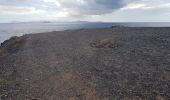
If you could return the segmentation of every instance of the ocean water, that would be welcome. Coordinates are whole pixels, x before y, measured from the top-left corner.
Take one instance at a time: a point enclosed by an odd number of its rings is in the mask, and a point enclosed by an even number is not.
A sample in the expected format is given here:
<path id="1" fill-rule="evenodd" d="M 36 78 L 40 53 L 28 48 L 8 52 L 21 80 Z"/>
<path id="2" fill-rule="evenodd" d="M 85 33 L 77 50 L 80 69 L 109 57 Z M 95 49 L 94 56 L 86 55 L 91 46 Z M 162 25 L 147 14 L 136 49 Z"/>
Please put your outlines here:
<path id="1" fill-rule="evenodd" d="M 166 22 L 168 23 L 152 22 L 154 23 L 110 23 L 92 22 L 80 22 L 66 23 L 48 22 L 29 22 L 25 23 L 0 23 L 0 43 L 1 43 L 5 40 L 10 38 L 12 36 L 22 36 L 24 34 L 40 33 L 45 32 L 55 31 L 59 31 L 71 29 L 91 28 L 108 28 L 112 26 L 116 26 L 118 25 L 122 26 L 135 27 L 170 27 L 170 23 Z"/>

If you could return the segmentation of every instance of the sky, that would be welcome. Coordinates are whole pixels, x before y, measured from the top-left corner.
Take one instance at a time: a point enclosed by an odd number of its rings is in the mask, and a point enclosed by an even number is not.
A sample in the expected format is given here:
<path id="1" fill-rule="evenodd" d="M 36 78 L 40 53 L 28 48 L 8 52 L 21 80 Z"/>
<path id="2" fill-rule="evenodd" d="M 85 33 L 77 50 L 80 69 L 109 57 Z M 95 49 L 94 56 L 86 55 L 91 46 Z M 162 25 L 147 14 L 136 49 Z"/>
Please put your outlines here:
<path id="1" fill-rule="evenodd" d="M 170 22 L 170 0 L 0 0 L 0 22 L 7 22 L 18 21 L 22 22 L 27 21 L 60 21 L 58 22 L 66 21 L 70 22 L 75 21 L 89 21 L 94 22 L 98 21 L 103 22 Z"/>

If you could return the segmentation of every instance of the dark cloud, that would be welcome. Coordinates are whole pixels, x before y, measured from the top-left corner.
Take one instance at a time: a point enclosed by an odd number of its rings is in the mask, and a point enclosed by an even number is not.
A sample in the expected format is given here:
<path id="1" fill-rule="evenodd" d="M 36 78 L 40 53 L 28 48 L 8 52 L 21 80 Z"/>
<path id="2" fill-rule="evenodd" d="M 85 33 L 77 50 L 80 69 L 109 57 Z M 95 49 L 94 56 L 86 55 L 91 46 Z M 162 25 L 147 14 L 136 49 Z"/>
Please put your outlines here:
<path id="1" fill-rule="evenodd" d="M 0 5 L 4 5 L 19 6 L 30 6 L 34 7 L 38 9 L 43 9 L 49 11 L 47 10 L 51 10 L 52 12 L 56 10 L 56 12 L 60 10 L 61 11 L 63 11 L 63 9 L 69 13 L 71 15 L 99 15 L 113 12 L 114 11 L 119 9 L 125 5 L 123 1 L 126 1 L 124 0 L 0 0 Z M 48 8 L 42 8 L 40 5 L 46 6 Z M 57 7 L 57 4 L 61 6 L 59 7 Z M 54 9 L 51 9 L 52 8 Z"/>
<path id="2" fill-rule="evenodd" d="M 83 11 L 84 11 L 88 14 L 92 14 L 97 15 L 101 14 L 108 13 L 112 12 L 124 6 L 123 2 L 121 1 L 123 0 L 95 0 L 92 2 L 88 2 L 88 6 L 85 7 Z"/>
<path id="3" fill-rule="evenodd" d="M 57 3 L 61 5 L 61 7 L 67 9 L 68 11 L 69 12 L 73 14 L 79 14 L 94 15 L 98 15 L 112 12 L 118 9 L 119 9 L 124 6 L 124 2 L 123 1 L 125 0 L 68 0 L 70 1 L 66 0 L 56 0 Z M 52 0 L 54 1 L 50 3 L 55 4 L 54 2 L 55 0 Z M 49 0 L 44 0 L 47 1 Z M 55 5 L 54 6 L 55 8 Z"/>
<path id="4" fill-rule="evenodd" d="M 106 8 L 115 9 L 119 8 L 123 6 L 123 4 L 122 0 L 95 0 L 96 3 L 100 5 L 104 5 Z"/>

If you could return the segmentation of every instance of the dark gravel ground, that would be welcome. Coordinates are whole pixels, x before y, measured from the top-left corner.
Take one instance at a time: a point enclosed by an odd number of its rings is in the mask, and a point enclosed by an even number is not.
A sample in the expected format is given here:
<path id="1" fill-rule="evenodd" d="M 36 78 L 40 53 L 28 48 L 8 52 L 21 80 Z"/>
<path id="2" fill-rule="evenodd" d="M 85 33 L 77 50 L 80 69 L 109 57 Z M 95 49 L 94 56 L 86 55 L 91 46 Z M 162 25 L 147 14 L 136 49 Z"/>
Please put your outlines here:
<path id="1" fill-rule="evenodd" d="M 87 29 L 73 30 L 36 34 L 25 35 L 19 38 L 25 39 L 25 42 L 13 52 L 0 56 L 0 92 L 1 100 L 170 100 L 170 28 L 139 28 L 117 27 L 105 29 Z M 114 39 L 115 48 L 98 48 L 92 47 L 89 45 L 95 41 L 109 38 Z"/>

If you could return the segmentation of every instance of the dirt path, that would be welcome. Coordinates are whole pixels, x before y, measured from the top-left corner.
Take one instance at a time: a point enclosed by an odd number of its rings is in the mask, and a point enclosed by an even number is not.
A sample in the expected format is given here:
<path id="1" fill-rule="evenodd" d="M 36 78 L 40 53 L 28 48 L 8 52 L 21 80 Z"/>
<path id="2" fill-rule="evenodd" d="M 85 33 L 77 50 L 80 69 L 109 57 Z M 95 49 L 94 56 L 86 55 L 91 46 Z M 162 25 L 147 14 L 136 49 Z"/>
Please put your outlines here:
<path id="1" fill-rule="evenodd" d="M 170 28 L 131 28 L 121 27 L 123 28 L 101 29 L 87 29 L 45 33 L 26 35 L 20 38 L 25 38 L 25 42 L 21 45 L 17 51 L 0 56 L 0 87 L 1 100 L 166 100 L 170 99 L 170 32 Z M 109 38 L 114 39 L 115 48 L 96 48 L 89 45 L 98 40 L 106 39 Z"/>

